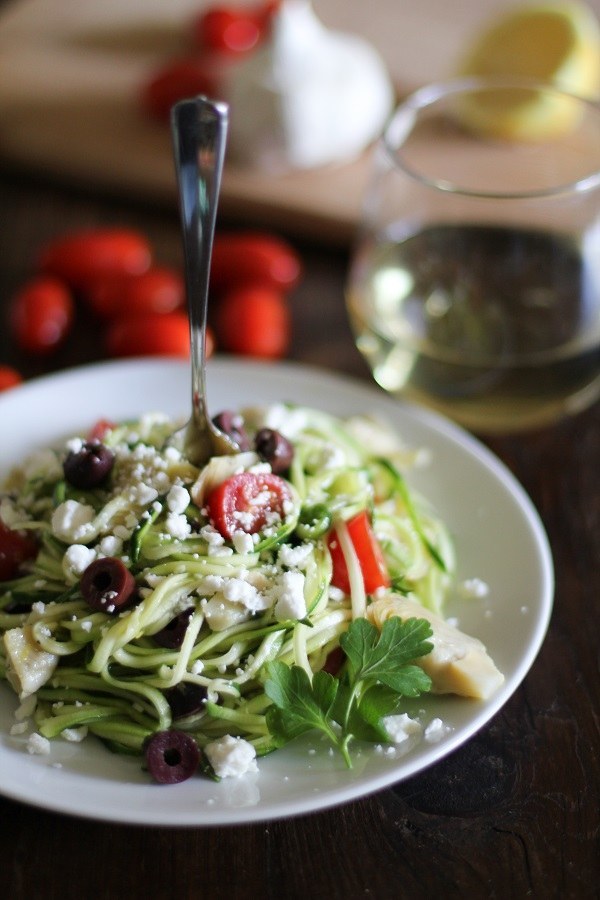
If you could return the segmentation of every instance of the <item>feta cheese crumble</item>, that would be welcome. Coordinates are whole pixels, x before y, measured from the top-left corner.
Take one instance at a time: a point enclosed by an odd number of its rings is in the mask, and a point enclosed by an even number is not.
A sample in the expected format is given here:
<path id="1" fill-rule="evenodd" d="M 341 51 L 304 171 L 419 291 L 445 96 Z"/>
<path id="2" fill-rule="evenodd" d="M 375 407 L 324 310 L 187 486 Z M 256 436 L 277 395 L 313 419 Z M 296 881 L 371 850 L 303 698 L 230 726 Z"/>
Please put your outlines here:
<path id="1" fill-rule="evenodd" d="M 50 741 L 35 731 L 29 737 L 27 741 L 27 751 L 33 755 L 49 755 L 50 751 Z"/>
<path id="2" fill-rule="evenodd" d="M 278 564 L 282 566 L 301 569 L 305 568 L 312 554 L 313 550 L 311 544 L 302 544 L 297 546 L 293 546 L 288 544 L 283 544 L 280 548 L 278 554 Z"/>
<path id="3" fill-rule="evenodd" d="M 170 512 L 177 515 L 183 514 L 187 508 L 191 501 L 190 494 L 186 488 L 176 484 L 171 487 L 166 499 L 167 506 Z"/>
<path id="4" fill-rule="evenodd" d="M 63 558 L 63 570 L 67 578 L 74 577 L 76 578 L 82 575 L 92 561 L 96 560 L 96 551 L 81 544 L 72 544 L 66 551 Z"/>
<path id="5" fill-rule="evenodd" d="M 489 595 L 489 586 L 486 582 L 479 578 L 473 578 L 465 579 L 459 586 L 460 595 L 467 599 L 483 599 Z"/>
<path id="6" fill-rule="evenodd" d="M 289 571 L 281 575 L 275 590 L 277 598 L 274 609 L 275 616 L 278 621 L 283 621 L 291 619 L 302 619 L 307 615 L 306 601 L 304 595 L 305 576 L 301 572 Z"/>
<path id="7" fill-rule="evenodd" d="M 430 743 L 437 743 L 445 737 L 452 729 L 439 718 L 437 717 L 432 719 L 425 729 L 424 734 L 425 740 Z"/>
<path id="8" fill-rule="evenodd" d="M 239 777 L 248 773 L 258 771 L 256 760 L 256 752 L 252 744 L 242 738 L 227 735 L 216 741 L 211 742 L 205 746 L 204 751 L 215 773 L 219 778 L 230 777 Z"/>
<path id="9" fill-rule="evenodd" d="M 94 536 L 94 524 L 95 512 L 92 506 L 70 499 L 58 505 L 52 515 L 51 520 L 52 533 L 57 537 L 67 543 L 84 543 Z"/>
<path id="10" fill-rule="evenodd" d="M 404 714 L 391 715 L 384 718 L 383 724 L 390 741 L 397 744 L 406 741 L 412 736 L 421 734 L 422 730 L 422 725 L 418 720 L 411 718 L 408 714 Z"/>
<path id="11" fill-rule="evenodd" d="M 177 513 L 169 512 L 167 517 L 165 526 L 168 533 L 173 537 L 177 539 L 183 540 L 191 534 L 191 527 L 185 515 Z"/>

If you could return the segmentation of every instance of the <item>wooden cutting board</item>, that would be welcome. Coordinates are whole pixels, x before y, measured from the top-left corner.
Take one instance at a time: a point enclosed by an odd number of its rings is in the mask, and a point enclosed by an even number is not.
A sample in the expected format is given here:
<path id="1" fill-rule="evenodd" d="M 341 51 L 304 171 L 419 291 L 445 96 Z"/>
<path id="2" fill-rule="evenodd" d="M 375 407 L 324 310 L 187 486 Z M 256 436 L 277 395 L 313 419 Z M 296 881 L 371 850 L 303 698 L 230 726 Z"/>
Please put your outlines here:
<path id="1" fill-rule="evenodd" d="M 177 201 L 168 129 L 146 119 L 137 103 L 138 90 L 155 68 L 186 47 L 186 23 L 209 0 L 13 0 L 0 14 L 0 158 L 30 170 L 98 190 L 122 191 L 126 195 L 146 198 L 152 202 L 173 204 Z M 422 0 L 417 4 L 385 0 L 315 0 L 315 10 L 329 27 L 364 35 L 382 52 L 400 94 L 451 72 L 455 57 L 469 35 L 484 19 L 507 3 L 491 0 Z M 220 208 L 230 219 L 255 223 L 344 245 L 351 238 L 359 217 L 363 191 L 368 179 L 369 163 L 367 154 L 350 164 L 274 176 L 251 170 L 226 166 Z"/>

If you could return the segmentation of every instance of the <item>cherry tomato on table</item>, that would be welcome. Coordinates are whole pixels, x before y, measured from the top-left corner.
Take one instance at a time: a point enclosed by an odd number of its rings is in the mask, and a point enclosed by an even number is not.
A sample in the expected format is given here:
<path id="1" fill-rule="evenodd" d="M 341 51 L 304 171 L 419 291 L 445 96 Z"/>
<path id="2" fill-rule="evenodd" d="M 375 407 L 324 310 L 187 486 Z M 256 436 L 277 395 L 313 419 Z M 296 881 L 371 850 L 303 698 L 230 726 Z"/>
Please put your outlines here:
<path id="1" fill-rule="evenodd" d="M 46 276 L 39 276 L 26 283 L 15 295 L 12 302 L 10 317 L 11 330 L 20 348 L 28 352 L 38 355 L 50 354 L 62 343 L 71 327 L 74 315 L 74 304 L 69 290 L 65 284 L 57 278 Z"/>
<path id="2" fill-rule="evenodd" d="M 118 317 L 150 313 L 168 313 L 184 306 L 185 300 L 185 287 L 182 275 L 177 271 L 168 267 L 154 266 L 144 272 L 137 274 L 122 274 L 99 278 L 88 287 L 85 293 L 85 300 L 95 313 L 102 318 L 108 319 Z"/>
<path id="3" fill-rule="evenodd" d="M 39 268 L 44 272 L 62 279 L 74 289 L 84 289 L 98 279 L 123 274 L 138 274 L 147 270 L 151 266 L 152 254 L 149 242 L 145 236 L 135 230 L 123 228 L 97 228 L 66 235 L 48 243 L 42 250 L 39 260 Z"/>
<path id="4" fill-rule="evenodd" d="M 214 4 L 196 16 L 191 25 L 192 37 L 199 48 L 233 56 L 241 55 L 254 51 L 269 32 L 272 19 L 280 5 L 279 0 L 267 0 L 264 2 L 250 6 L 231 4 Z"/>
<path id="5" fill-rule="evenodd" d="M 4 365 L 0 365 L 0 391 L 3 391 L 22 383 L 22 376 L 17 370 L 10 366 Z"/>
<path id="6" fill-rule="evenodd" d="M 348 521 L 346 525 L 351 540 L 359 561 L 366 593 L 373 593 L 379 588 L 389 586 L 390 581 L 382 551 L 372 528 L 367 511 L 363 510 Z M 332 584 L 346 593 L 350 594 L 350 581 L 343 552 L 336 534 L 333 530 L 328 537 L 328 546 L 332 561 Z"/>
<path id="7" fill-rule="evenodd" d="M 269 473 L 260 473 L 242 472 L 227 479 L 211 491 L 205 503 L 211 522 L 224 538 L 231 539 L 236 530 L 249 534 L 259 533 L 273 517 L 285 518 L 285 507 L 291 499 L 291 492 L 286 482 L 279 476 Z"/>
<path id="8" fill-rule="evenodd" d="M 214 241 L 211 263 L 211 290 L 217 293 L 222 293 L 234 287 L 254 285 L 260 285 L 286 292 L 295 287 L 300 280 L 302 272 L 302 264 L 299 256 L 290 244 L 278 236 L 256 232 L 223 232 L 217 234 Z"/>
<path id="9" fill-rule="evenodd" d="M 198 56 L 186 56 L 170 61 L 156 71 L 142 87 L 140 98 L 141 108 L 158 121 L 168 121 L 171 108 L 175 103 L 183 99 L 201 94 L 213 97 L 219 94 L 218 78 L 206 61 Z"/>
<path id="10" fill-rule="evenodd" d="M 127 316 L 113 320 L 107 325 L 106 346 L 109 354 L 116 357 L 170 355 L 188 357 L 190 348 L 188 316 L 183 312 L 175 311 L 170 313 Z M 211 337 L 207 334 L 207 357 L 211 346 Z"/>
<path id="11" fill-rule="evenodd" d="M 16 577 L 23 563 L 37 555 L 37 545 L 34 539 L 26 533 L 11 529 L 0 520 L 0 581 L 5 581 Z"/>
<path id="12" fill-rule="evenodd" d="M 244 355 L 266 358 L 276 358 L 284 356 L 289 346 L 291 329 L 291 318 L 289 309 L 285 299 L 280 292 L 267 287 L 257 286 L 233 288 L 217 300 L 214 322 L 217 338 L 224 350 Z"/>

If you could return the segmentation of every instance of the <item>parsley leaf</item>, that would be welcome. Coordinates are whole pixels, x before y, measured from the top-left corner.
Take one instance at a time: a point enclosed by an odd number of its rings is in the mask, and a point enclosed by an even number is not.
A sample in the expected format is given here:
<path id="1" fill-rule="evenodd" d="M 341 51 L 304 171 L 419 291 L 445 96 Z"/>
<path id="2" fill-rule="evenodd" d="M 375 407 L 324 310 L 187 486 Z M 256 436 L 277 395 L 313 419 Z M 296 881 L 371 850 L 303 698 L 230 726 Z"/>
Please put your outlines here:
<path id="1" fill-rule="evenodd" d="M 372 683 L 381 682 L 402 695 L 414 697 L 430 687 L 430 680 L 419 667 L 408 664 L 413 660 L 430 652 L 432 644 L 426 640 L 432 633 L 428 620 L 412 618 L 404 621 L 397 617 L 392 617 L 384 623 L 381 633 L 367 619 L 357 619 L 340 639 L 340 643 L 348 658 L 351 681 Z"/>
<path id="2" fill-rule="evenodd" d="M 365 619 L 356 619 L 341 638 L 340 643 L 347 657 L 346 671 L 340 680 L 323 671 L 316 672 L 311 679 L 303 668 L 276 661 L 268 663 L 265 691 L 273 704 L 266 713 L 267 725 L 276 745 L 280 746 L 307 732 L 315 730 L 323 732 L 342 754 L 348 766 L 352 766 L 349 748 L 352 739 L 376 741 L 388 739 L 381 720 L 397 708 L 403 696 L 415 697 L 431 688 L 430 678 L 412 661 L 430 652 L 432 645 L 428 640 L 432 633 L 428 620 L 412 618 L 404 621 L 395 616 L 384 622 L 381 632 Z"/>
<path id="3" fill-rule="evenodd" d="M 288 741 L 310 730 L 317 729 L 322 730 L 337 741 L 337 737 L 331 727 L 329 714 L 337 693 L 338 681 L 328 673 L 321 671 L 316 673 L 311 681 L 305 670 L 298 666 L 288 666 L 278 660 L 268 663 L 267 669 L 269 677 L 265 685 L 265 692 L 275 705 L 267 710 L 267 724 L 276 743 L 281 746 Z"/>

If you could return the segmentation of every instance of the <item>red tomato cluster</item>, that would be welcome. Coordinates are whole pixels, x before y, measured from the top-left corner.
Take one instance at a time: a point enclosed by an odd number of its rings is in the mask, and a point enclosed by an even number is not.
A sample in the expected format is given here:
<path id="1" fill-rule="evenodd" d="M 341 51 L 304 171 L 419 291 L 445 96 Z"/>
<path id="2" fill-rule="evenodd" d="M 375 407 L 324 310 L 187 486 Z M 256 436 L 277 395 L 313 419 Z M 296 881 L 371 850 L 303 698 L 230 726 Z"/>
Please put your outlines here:
<path id="1" fill-rule="evenodd" d="M 287 242 L 275 236 L 252 232 L 218 234 L 214 243 L 211 272 L 211 290 L 214 300 L 214 314 L 211 319 L 219 346 L 231 353 L 269 358 L 284 357 L 289 345 L 291 328 L 291 319 L 287 295 L 299 282 L 302 269 L 300 258 Z"/>
<path id="2" fill-rule="evenodd" d="M 151 245 L 146 237 L 135 229 L 117 228 L 98 228 L 67 234 L 51 241 L 44 246 L 38 256 L 35 275 L 16 292 L 11 305 L 9 324 L 16 342 L 22 350 L 38 356 L 49 355 L 62 345 L 71 331 L 79 302 L 87 307 L 102 322 L 101 340 L 103 349 L 111 356 L 160 354 L 188 356 L 189 340 L 183 282 L 179 272 L 154 265 Z M 148 341 L 144 332 L 153 316 L 160 316 L 160 325 L 155 321 L 153 340 Z"/>
<path id="3" fill-rule="evenodd" d="M 134 229 L 101 228 L 68 234 L 51 241 L 40 251 L 34 276 L 18 290 L 12 300 L 9 323 L 13 337 L 22 350 L 38 356 L 49 355 L 64 343 L 73 325 L 80 302 L 101 324 L 100 339 L 104 352 L 113 357 L 148 355 L 189 356 L 189 326 L 185 303 L 185 283 L 180 271 L 155 263 L 149 239 Z M 216 341 L 227 352 L 271 358 L 283 356 L 288 349 L 290 334 L 290 313 L 286 295 L 301 279 L 301 258 L 284 239 L 261 232 L 217 233 L 214 243 L 210 291 L 214 312 L 207 330 L 207 357 L 214 352 Z M 19 382 L 21 376 L 9 367 L 0 367 L 0 391 Z"/>
<path id="4" fill-rule="evenodd" d="M 211 5 L 193 17 L 188 25 L 188 35 L 191 48 L 186 54 L 170 60 L 153 73 L 142 87 L 140 100 L 142 108 L 154 118 L 163 121 L 168 117 L 171 106 L 179 100 L 202 94 L 217 97 L 221 90 L 224 66 L 257 48 L 270 32 L 272 19 L 282 0 L 262 0 L 254 5 Z"/>

